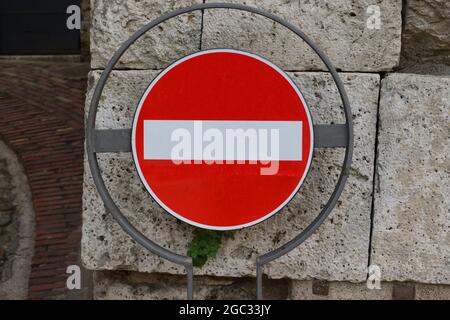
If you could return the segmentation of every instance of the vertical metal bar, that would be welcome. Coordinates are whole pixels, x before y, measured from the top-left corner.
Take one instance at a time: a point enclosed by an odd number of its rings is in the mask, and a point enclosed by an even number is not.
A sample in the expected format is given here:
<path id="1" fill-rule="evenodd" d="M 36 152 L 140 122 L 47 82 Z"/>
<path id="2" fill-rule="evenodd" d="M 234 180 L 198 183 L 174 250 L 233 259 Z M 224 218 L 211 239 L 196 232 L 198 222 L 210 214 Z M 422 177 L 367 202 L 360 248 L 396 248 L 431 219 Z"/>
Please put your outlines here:
<path id="1" fill-rule="evenodd" d="M 256 272 L 256 290 L 257 300 L 261 300 L 263 299 L 262 274 L 262 267 L 263 267 L 260 263 L 259 259 L 257 259 Z"/>
<path id="2" fill-rule="evenodd" d="M 192 262 L 189 264 L 185 265 L 186 270 L 187 274 L 187 300 L 193 300 L 193 267 Z"/>

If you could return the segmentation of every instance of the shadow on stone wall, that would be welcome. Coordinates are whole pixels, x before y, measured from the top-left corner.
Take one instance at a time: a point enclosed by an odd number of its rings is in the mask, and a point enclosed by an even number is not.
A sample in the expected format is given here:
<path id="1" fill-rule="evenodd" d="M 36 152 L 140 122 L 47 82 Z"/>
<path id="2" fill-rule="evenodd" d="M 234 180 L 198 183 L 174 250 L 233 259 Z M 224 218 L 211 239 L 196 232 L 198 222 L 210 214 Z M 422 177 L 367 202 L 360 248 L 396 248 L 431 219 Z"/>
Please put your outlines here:
<path id="1" fill-rule="evenodd" d="M 445 0 L 403 0 L 403 21 L 402 44 L 400 63 L 400 72 L 440 75 L 450 75 L 450 2 Z"/>

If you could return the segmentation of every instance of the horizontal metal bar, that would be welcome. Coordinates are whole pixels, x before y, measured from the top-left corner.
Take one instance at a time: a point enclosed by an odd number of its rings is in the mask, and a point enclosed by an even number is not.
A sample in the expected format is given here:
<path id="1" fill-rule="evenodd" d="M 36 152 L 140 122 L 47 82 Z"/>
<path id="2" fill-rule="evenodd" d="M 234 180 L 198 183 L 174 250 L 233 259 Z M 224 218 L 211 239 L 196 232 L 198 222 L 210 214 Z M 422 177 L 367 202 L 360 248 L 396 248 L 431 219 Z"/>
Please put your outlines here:
<path id="1" fill-rule="evenodd" d="M 314 125 L 314 148 L 329 148 L 346 147 L 348 144 L 347 124 L 336 124 L 330 125 L 320 124 L 318 125 Z"/>
<path id="2" fill-rule="evenodd" d="M 94 134 L 95 138 L 94 152 L 99 153 L 127 152 L 131 152 L 131 129 L 108 129 L 106 130 L 95 130 Z"/>
<path id="3" fill-rule="evenodd" d="M 95 130 L 95 141 L 94 152 L 99 153 L 130 152 L 131 152 L 131 129 L 108 129 L 104 130 Z M 345 147 L 347 144 L 347 130 L 345 124 L 326 125 L 322 124 L 314 126 L 314 144 L 315 148 L 322 148 Z"/>

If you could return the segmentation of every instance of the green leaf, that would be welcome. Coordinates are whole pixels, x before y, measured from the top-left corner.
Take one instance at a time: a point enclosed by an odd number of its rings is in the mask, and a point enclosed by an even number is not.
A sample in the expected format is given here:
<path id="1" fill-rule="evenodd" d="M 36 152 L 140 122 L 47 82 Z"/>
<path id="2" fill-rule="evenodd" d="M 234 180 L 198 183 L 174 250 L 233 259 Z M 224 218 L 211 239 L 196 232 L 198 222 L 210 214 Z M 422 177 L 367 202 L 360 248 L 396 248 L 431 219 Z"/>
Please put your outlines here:
<path id="1" fill-rule="evenodd" d="M 212 258 L 216 256 L 221 244 L 222 237 L 230 238 L 230 233 L 226 233 L 218 231 L 201 229 L 194 229 L 193 234 L 194 236 L 188 247 L 187 255 L 193 258 L 193 265 L 197 267 L 201 267 L 207 262 L 208 258 Z"/>

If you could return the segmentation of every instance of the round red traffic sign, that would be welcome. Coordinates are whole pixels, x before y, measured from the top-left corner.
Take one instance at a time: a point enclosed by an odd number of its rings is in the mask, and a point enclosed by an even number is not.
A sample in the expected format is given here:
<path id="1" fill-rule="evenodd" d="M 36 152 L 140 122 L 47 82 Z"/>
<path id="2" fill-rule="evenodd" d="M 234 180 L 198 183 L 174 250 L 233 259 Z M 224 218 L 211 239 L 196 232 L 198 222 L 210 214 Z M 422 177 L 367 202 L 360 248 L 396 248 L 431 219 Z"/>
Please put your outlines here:
<path id="1" fill-rule="evenodd" d="M 307 105 L 297 86 L 281 69 L 268 61 L 254 54 L 228 49 L 216 49 L 198 52 L 180 59 L 165 69 L 152 81 L 139 102 L 134 118 L 132 132 L 132 148 L 134 161 L 141 180 L 152 197 L 167 211 L 183 221 L 202 228 L 221 230 L 237 229 L 253 225 L 268 218 L 284 207 L 298 191 L 306 176 L 311 162 L 313 150 L 313 126 Z"/>

